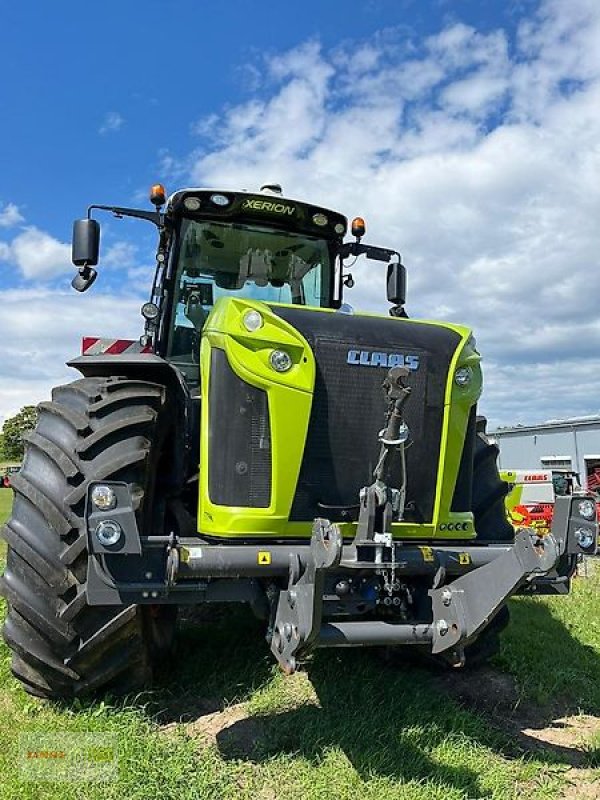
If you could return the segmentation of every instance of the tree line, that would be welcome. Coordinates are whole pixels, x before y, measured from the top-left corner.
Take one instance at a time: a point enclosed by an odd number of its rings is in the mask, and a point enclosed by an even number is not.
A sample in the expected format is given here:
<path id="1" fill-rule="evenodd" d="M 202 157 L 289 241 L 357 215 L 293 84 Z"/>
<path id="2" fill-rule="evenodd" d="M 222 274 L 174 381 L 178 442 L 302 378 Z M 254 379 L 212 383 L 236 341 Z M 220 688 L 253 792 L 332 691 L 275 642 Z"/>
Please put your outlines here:
<path id="1" fill-rule="evenodd" d="M 16 461 L 20 462 L 23 458 L 24 452 L 24 436 L 34 429 L 37 419 L 37 411 L 35 405 L 26 405 L 20 409 L 18 413 L 11 417 L 7 418 L 3 424 L 0 436 L 0 455 L 5 460 Z"/>

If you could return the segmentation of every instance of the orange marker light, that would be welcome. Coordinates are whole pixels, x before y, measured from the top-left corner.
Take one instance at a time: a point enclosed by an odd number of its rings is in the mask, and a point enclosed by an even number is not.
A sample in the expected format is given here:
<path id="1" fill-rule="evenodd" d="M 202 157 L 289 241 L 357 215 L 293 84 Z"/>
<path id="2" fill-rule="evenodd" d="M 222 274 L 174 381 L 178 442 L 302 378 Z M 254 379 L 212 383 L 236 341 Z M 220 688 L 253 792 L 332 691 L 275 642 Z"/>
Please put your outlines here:
<path id="1" fill-rule="evenodd" d="M 164 186 L 161 184 L 155 184 L 151 186 L 150 195 L 150 200 L 156 207 L 161 206 L 165 204 L 166 200 L 166 192 Z"/>
<path id="2" fill-rule="evenodd" d="M 352 235 L 358 239 L 362 238 L 365 234 L 366 230 L 366 225 L 364 219 L 360 217 L 357 217 L 352 220 L 351 229 Z"/>

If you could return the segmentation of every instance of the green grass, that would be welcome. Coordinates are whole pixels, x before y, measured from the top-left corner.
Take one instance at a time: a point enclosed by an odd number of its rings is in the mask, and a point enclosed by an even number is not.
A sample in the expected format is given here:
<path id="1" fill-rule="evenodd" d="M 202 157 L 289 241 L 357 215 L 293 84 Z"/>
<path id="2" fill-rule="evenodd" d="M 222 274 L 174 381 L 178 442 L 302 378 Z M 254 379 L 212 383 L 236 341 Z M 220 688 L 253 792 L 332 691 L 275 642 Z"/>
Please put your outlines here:
<path id="1" fill-rule="evenodd" d="M 2 645 L 0 658 L 0 798 L 53 799 L 97 798 L 239 800 L 358 800 L 547 800 L 560 797 L 567 762 L 556 752 L 524 752 L 512 738 L 491 726 L 486 718 L 459 706 L 450 682 L 441 683 L 435 673 L 413 667 L 391 668 L 367 651 L 319 651 L 305 672 L 286 679 L 273 665 L 258 624 L 241 609 L 211 623 L 183 627 L 179 652 L 180 666 L 160 688 L 124 702 L 80 704 L 70 707 L 42 703 L 28 697 L 10 676 L 8 650 Z M 578 581 L 573 595 L 563 599 L 539 600 L 521 599 L 512 602 L 513 623 L 506 633 L 497 668 L 517 676 L 523 696 L 549 705 L 559 698 L 562 705 L 600 716 L 600 577 Z M 119 780 L 107 783 L 30 783 L 22 781 L 16 767 L 19 732 L 104 732 L 117 736 L 119 755 Z M 244 701 L 247 714 L 211 740 L 199 735 L 201 713 L 227 708 Z M 598 766 L 599 740 L 589 741 L 590 766 Z M 0 491 L 0 513 L 7 513 L 5 493 Z M 176 722 L 183 714 L 192 722 L 187 725 Z"/>
<path id="2" fill-rule="evenodd" d="M 600 773 L 600 731 L 590 737 L 590 739 L 587 743 L 587 747 L 589 759 L 589 765 L 594 768 L 598 769 Z"/>
<path id="3" fill-rule="evenodd" d="M 524 695 L 543 705 L 558 700 L 576 702 L 582 712 L 600 715 L 600 563 L 596 560 L 594 564 L 594 575 L 587 578 L 576 578 L 571 596 L 540 599 L 520 598 L 511 602 L 511 622 L 503 636 L 503 649 L 497 665 L 518 677 Z"/>
<path id="4" fill-rule="evenodd" d="M 12 504 L 13 493 L 11 489 L 0 488 L 0 524 L 3 524 L 7 518 L 10 512 Z"/>
<path id="5" fill-rule="evenodd" d="M 4 488 L 0 488 L 0 526 L 4 524 L 10 513 L 12 505 L 13 493 L 11 489 Z M 6 550 L 6 544 L 4 540 L 0 538 L 0 572 L 3 568 L 3 562 Z"/>

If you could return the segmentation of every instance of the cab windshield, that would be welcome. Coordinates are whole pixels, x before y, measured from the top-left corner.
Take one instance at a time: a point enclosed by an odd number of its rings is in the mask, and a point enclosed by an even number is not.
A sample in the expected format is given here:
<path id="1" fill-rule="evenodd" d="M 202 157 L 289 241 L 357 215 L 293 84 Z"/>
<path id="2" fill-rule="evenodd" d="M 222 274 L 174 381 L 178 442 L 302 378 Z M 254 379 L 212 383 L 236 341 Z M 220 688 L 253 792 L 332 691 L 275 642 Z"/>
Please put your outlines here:
<path id="1" fill-rule="evenodd" d="M 327 241 L 295 233 L 264 228 L 247 224 L 199 221 L 183 218 L 181 225 L 175 280 L 174 317 L 172 322 L 168 355 L 177 356 L 194 355 L 198 350 L 198 335 L 215 302 L 221 296 L 241 296 L 256 300 L 322 307 L 330 305 L 333 267 L 330 250 Z"/>

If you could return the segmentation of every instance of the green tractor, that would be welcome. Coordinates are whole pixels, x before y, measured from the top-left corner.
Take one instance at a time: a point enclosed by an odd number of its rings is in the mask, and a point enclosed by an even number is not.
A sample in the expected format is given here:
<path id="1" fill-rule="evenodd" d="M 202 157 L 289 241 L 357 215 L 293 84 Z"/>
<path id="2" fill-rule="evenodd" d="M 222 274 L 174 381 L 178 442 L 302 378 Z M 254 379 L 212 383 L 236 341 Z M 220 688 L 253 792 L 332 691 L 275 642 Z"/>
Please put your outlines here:
<path id="1" fill-rule="evenodd" d="M 9 607 L 3 635 L 12 651 L 12 671 L 30 693 L 47 698 L 68 698 L 92 692 L 128 692 L 146 684 L 173 644 L 179 605 L 246 602 L 261 619 L 274 657 L 289 674 L 317 648 L 354 646 L 409 647 L 457 667 L 480 658 L 507 619 L 506 600 L 515 593 L 566 593 L 579 555 L 596 551 L 595 501 L 585 496 L 557 498 L 552 533 L 541 540 L 530 530 L 515 531 L 507 522 L 503 503 L 507 487 L 498 476 L 495 447 L 475 411 L 482 384 L 479 353 L 470 330 L 459 325 L 410 319 L 404 311 L 406 274 L 397 251 L 363 244 L 364 221 L 355 218 L 347 238 L 348 219 L 333 211 L 283 197 L 277 185 L 256 192 L 186 189 L 168 197 L 158 184 L 151 191 L 151 210 L 91 205 L 86 218 L 75 223 L 73 236 L 74 288 L 83 292 L 95 281 L 101 229 L 91 213 L 102 210 L 151 222 L 158 230 L 156 269 L 150 300 L 142 308 L 144 332 L 136 344 L 97 341 L 70 363 L 83 377 L 53 391 L 51 401 L 40 404 L 37 428 L 28 436 L 22 470 L 13 476 L 14 507 L 3 534 L 8 544 L 8 562 L 1 586 Z M 385 263 L 389 315 L 355 312 L 343 300 L 343 288 L 352 284 L 347 262 L 361 256 Z"/>

